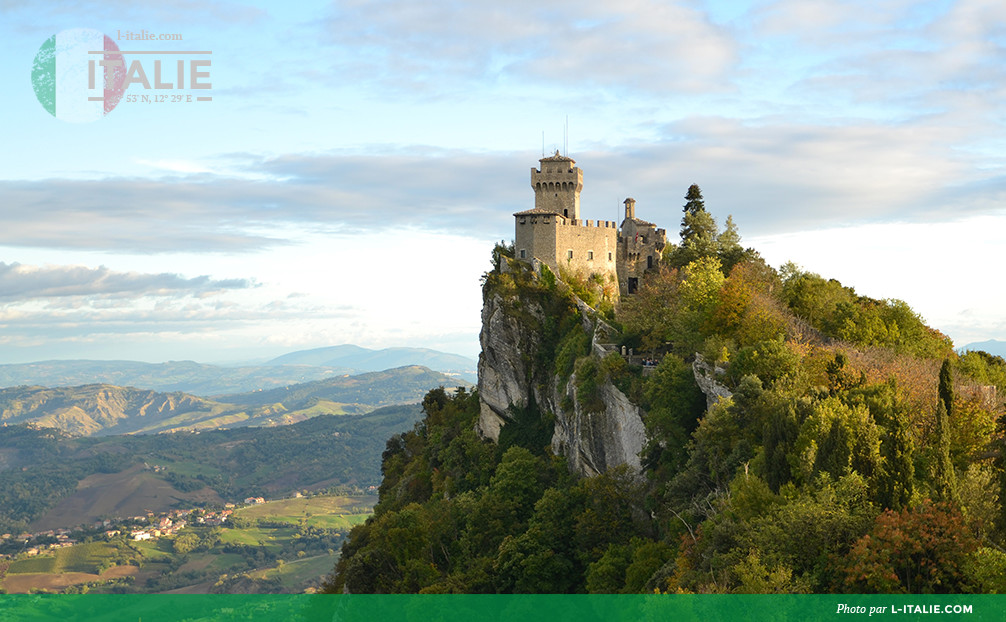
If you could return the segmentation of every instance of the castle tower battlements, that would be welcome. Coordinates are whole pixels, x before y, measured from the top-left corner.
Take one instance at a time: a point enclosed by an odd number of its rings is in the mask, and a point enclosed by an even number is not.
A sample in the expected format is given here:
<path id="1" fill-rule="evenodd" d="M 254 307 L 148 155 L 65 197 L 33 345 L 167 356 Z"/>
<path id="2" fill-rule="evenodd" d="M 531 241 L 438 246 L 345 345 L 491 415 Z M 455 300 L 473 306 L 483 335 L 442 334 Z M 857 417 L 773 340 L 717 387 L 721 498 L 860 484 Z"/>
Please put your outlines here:
<path id="1" fill-rule="evenodd" d="M 558 149 L 553 156 L 544 157 L 539 160 L 540 168 L 531 168 L 531 185 L 535 192 L 535 209 L 552 211 L 568 219 L 580 220 L 580 195 L 583 185 L 582 171 L 576 167 L 573 159 L 560 155 Z"/>

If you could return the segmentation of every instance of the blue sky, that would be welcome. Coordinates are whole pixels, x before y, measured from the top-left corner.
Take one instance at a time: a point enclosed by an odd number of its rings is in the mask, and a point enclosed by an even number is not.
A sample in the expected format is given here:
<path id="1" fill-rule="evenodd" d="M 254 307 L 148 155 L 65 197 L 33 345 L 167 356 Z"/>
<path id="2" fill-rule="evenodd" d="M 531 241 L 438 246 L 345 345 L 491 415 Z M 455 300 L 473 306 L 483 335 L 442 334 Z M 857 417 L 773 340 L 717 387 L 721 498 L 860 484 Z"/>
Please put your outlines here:
<path id="1" fill-rule="evenodd" d="M 345 342 L 372 347 L 417 345 L 477 355 L 480 301 L 479 280 L 494 241 L 513 237 L 512 213 L 532 204 L 528 172 L 545 149 L 562 148 L 564 123 L 569 119 L 569 153 L 584 171 L 583 213 L 586 218 L 616 218 L 621 200 L 633 195 L 639 215 L 676 232 L 686 187 L 697 182 L 720 223 L 732 213 L 745 240 L 777 267 L 788 259 L 875 297 L 901 297 L 958 344 L 1006 336 L 1005 297 L 994 276 L 1006 247 L 1003 105 L 1006 83 L 1006 7 L 994 2 L 838 2 L 822 0 L 687 2 L 302 2 L 15 2 L 0 0 L 1 99 L 6 119 L 0 191 L 0 363 L 56 358 L 232 361 Z M 212 102 L 122 102 L 102 120 L 74 124 L 55 119 L 38 104 L 30 82 L 33 57 L 48 36 L 72 28 L 90 28 L 114 38 L 127 31 L 182 35 L 182 41 L 117 41 L 121 50 L 211 50 Z"/>

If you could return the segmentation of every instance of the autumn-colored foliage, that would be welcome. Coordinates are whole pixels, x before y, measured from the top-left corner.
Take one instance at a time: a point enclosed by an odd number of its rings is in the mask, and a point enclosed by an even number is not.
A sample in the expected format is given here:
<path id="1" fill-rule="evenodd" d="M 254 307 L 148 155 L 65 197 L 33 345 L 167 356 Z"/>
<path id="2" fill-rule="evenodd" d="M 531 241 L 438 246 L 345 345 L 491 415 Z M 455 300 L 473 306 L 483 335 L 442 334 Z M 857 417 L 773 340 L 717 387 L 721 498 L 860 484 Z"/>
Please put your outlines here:
<path id="1" fill-rule="evenodd" d="M 845 560 L 836 560 L 844 576 L 844 587 L 847 591 L 861 593 L 957 593 L 970 591 L 973 587 L 965 572 L 970 556 L 977 548 L 977 542 L 967 529 L 960 512 L 948 505 L 926 502 L 917 507 L 896 512 L 889 510 L 878 516 L 872 530 L 855 543 Z"/>

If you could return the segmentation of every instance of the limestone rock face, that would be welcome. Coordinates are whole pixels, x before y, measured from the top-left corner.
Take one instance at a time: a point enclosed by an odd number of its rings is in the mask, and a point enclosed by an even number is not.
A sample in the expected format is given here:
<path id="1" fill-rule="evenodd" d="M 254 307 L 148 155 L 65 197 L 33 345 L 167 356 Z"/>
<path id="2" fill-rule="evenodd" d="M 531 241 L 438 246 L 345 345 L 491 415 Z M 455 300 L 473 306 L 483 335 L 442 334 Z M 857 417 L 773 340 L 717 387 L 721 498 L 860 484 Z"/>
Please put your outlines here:
<path id="1" fill-rule="evenodd" d="M 585 412 L 581 403 L 573 398 L 574 408 L 572 412 L 562 412 L 556 419 L 552 445 L 553 452 L 567 457 L 571 468 L 585 476 L 597 475 L 614 466 L 626 464 L 635 472 L 642 471 L 639 454 L 646 440 L 642 410 L 632 402 L 608 380 L 599 389 L 604 408 L 601 412 Z M 575 397 L 575 375 L 566 386 L 567 395 Z"/>
<path id="2" fill-rule="evenodd" d="M 586 412 L 576 394 L 576 375 L 572 375 L 565 383 L 550 370 L 535 367 L 541 345 L 540 332 L 544 323 L 544 313 L 537 303 L 527 300 L 505 299 L 498 294 L 486 297 L 482 314 L 481 347 L 478 370 L 479 374 L 480 416 L 475 428 L 484 437 L 498 442 L 501 427 L 508 421 L 510 407 L 524 408 L 532 401 L 541 412 L 553 414 L 555 423 L 551 444 L 554 453 L 566 456 L 572 469 L 585 476 L 593 476 L 625 463 L 637 472 L 641 469 L 639 454 L 645 442 L 644 413 L 607 379 L 598 386 L 598 396 L 604 408 L 598 412 Z M 591 337 L 593 356 L 605 354 L 603 343 L 611 331 L 584 302 L 577 301 L 584 328 Z"/>
<path id="3" fill-rule="evenodd" d="M 523 326 L 516 314 L 508 313 L 502 296 L 495 295 L 485 301 L 482 313 L 482 328 L 480 334 L 481 351 L 478 366 L 478 387 L 480 398 L 480 415 L 476 428 L 482 436 L 497 442 L 501 428 L 507 420 L 507 411 L 511 406 L 524 407 L 528 404 L 531 393 L 529 380 L 532 370 L 528 368 L 527 353 L 536 350 L 539 345 L 537 335 Z M 528 311 L 539 320 L 542 314 L 540 308 L 532 308 Z"/>
<path id="4" fill-rule="evenodd" d="M 725 373 L 723 369 L 709 364 L 700 353 L 696 353 L 692 366 L 695 379 L 697 384 L 701 391 L 705 394 L 707 402 L 707 409 L 710 408 L 719 401 L 723 399 L 732 397 L 732 394 L 725 386 L 718 382 L 717 377 Z"/>

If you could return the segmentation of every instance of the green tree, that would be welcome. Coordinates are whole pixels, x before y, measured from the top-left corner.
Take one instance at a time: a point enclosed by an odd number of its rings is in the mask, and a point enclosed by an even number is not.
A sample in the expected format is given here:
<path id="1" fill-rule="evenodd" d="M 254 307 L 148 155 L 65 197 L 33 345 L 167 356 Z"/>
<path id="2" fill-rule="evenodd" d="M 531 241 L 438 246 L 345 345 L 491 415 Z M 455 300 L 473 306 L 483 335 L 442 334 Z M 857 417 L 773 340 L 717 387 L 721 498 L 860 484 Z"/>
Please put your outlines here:
<path id="1" fill-rule="evenodd" d="M 884 459 L 883 466 L 878 478 L 878 499 L 884 508 L 899 509 L 908 505 L 914 493 L 914 475 L 913 442 L 906 420 L 906 416 L 900 409 L 891 412 L 886 428 L 885 436 L 881 445 L 881 452 Z"/>
<path id="2" fill-rule="evenodd" d="M 933 485 L 936 496 L 939 500 L 947 501 L 956 499 L 956 477 L 950 454 L 950 420 L 953 410 L 953 386 L 949 359 L 945 359 L 940 369 L 936 414 L 935 437 L 935 451 L 936 455 L 934 463 Z"/>
<path id="3" fill-rule="evenodd" d="M 645 466 L 660 479 L 667 479 L 684 465 L 687 458 L 686 445 L 706 407 L 706 397 L 697 386 L 692 368 L 676 355 L 667 353 L 645 383 L 644 396 L 649 407 L 644 421 L 648 440 L 643 452 Z"/>
<path id="4" fill-rule="evenodd" d="M 589 593 L 622 594 L 642 593 L 653 590 L 650 583 L 655 574 L 672 556 L 672 551 L 668 544 L 634 536 L 628 544 L 611 544 L 599 560 L 591 564 L 586 575 L 586 588 Z"/>
<path id="5" fill-rule="evenodd" d="M 680 304 L 678 289 L 681 279 L 679 270 L 662 267 L 658 270 L 644 274 L 642 286 L 635 295 L 623 299 L 618 309 L 618 319 L 623 325 L 626 339 L 645 350 L 650 351 L 662 346 L 667 342 L 676 341 L 684 332 L 679 308 Z M 569 371 L 571 371 L 574 357 L 569 357 Z M 584 345 L 589 348 L 589 341 Z M 578 356 L 587 352 L 581 352 Z"/>
<path id="6" fill-rule="evenodd" d="M 501 544 L 494 563 L 496 591 L 503 593 L 566 593 L 576 591 L 580 586 L 583 568 L 577 554 L 574 535 L 577 516 L 583 511 L 584 495 L 581 487 L 575 487 L 571 490 L 547 489 L 535 505 L 535 511 L 529 522 L 529 529 L 521 534 L 506 537 Z"/>
<path id="7" fill-rule="evenodd" d="M 789 455 L 798 437 L 799 429 L 795 405 L 790 404 L 785 408 L 774 409 L 765 427 L 763 447 L 765 480 L 773 492 L 778 492 L 780 487 L 792 479 Z M 745 380 L 752 379 L 761 386 L 757 376 L 746 376 Z"/>
<path id="8" fill-rule="evenodd" d="M 741 237 L 733 220 L 732 215 L 728 215 L 723 231 L 717 236 L 717 253 L 722 265 L 723 270 L 725 274 L 730 274 L 734 267 L 745 260 L 758 255 L 751 249 L 746 250 L 740 245 Z"/>
<path id="9" fill-rule="evenodd" d="M 802 425 L 791 460 L 796 474 L 805 482 L 810 482 L 821 473 L 826 473 L 835 479 L 855 471 L 868 480 L 874 476 L 880 464 L 881 433 L 868 409 L 861 405 L 850 406 L 837 398 L 828 398 L 814 404 L 812 413 Z"/>
<path id="10" fill-rule="evenodd" d="M 186 531 L 188 532 L 178 535 L 173 542 L 173 549 L 175 553 L 181 556 L 187 555 L 190 552 L 199 546 L 200 542 L 199 536 L 191 531 Z"/>
<path id="11" fill-rule="evenodd" d="M 677 268 L 685 266 L 696 260 L 708 257 L 717 257 L 719 248 L 717 240 L 717 225 L 714 217 L 703 209 L 696 212 L 686 212 L 682 220 L 681 235 L 681 243 L 670 251 L 667 260 L 670 266 Z"/>
<path id="12" fill-rule="evenodd" d="M 705 211 L 704 199 L 703 199 L 700 187 L 696 184 L 691 184 L 688 189 L 685 197 L 686 203 L 683 208 L 683 212 L 693 214 L 695 214 L 700 211 Z"/>
<path id="13" fill-rule="evenodd" d="M 678 351 L 694 352 L 700 348 L 704 340 L 703 335 L 711 332 L 715 323 L 715 314 L 720 301 L 720 292 L 726 280 L 722 272 L 719 260 L 714 256 L 704 256 L 688 264 L 683 271 L 684 277 L 677 290 L 683 305 L 681 321 L 685 330 L 678 338 Z"/>

